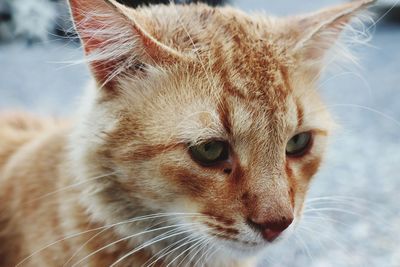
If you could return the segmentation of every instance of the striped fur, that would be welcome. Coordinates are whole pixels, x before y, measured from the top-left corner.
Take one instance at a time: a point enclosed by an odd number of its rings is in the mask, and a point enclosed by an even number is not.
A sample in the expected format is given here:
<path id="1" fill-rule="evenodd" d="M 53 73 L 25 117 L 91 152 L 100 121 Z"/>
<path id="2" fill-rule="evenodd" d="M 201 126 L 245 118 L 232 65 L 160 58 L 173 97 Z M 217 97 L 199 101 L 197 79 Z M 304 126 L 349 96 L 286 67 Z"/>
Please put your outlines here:
<path id="1" fill-rule="evenodd" d="M 257 259 L 270 244 L 250 222 L 294 220 L 282 237 L 293 231 L 300 218 L 309 182 L 320 166 L 328 137 L 334 125 L 316 90 L 316 83 L 324 63 L 324 54 L 353 16 L 366 7 L 372 1 L 357 1 L 305 16 L 282 18 L 249 15 L 229 7 L 213 8 L 203 5 L 165 6 L 161 5 L 133 10 L 111 1 L 95 0 L 70 0 L 71 8 L 77 29 L 80 34 L 95 81 L 84 99 L 79 119 L 69 127 L 40 128 L 31 133 L 30 127 L 23 127 L 21 141 L 13 142 L 14 134 L 7 135 L 8 127 L 0 129 L 1 170 L 0 183 L 0 227 L 0 244 L 11 244 L 0 248 L 0 266 L 64 266 L 141 266 L 152 262 L 159 266 L 202 263 L 206 266 L 256 266 Z M 217 166 L 205 167 L 197 163 L 190 155 L 188 147 L 208 140 L 223 140 L 229 143 L 230 158 Z M 301 132 L 312 132 L 312 144 L 303 156 L 286 157 L 285 150 L 288 139 Z M 52 242 L 70 236 L 62 241 Z"/>

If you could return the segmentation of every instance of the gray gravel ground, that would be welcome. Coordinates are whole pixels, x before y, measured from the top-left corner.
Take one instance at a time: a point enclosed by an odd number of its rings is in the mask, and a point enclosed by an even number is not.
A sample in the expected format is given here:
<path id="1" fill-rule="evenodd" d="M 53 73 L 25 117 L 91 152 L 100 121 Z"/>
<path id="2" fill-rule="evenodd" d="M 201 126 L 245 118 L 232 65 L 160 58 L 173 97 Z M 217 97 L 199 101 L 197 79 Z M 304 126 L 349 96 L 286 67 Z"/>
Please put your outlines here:
<path id="1" fill-rule="evenodd" d="M 372 47 L 360 47 L 358 53 L 364 68 L 355 72 L 342 71 L 333 76 L 328 76 L 321 80 L 321 92 L 341 126 L 333 140 L 324 166 L 314 181 L 310 194 L 305 218 L 294 236 L 271 250 L 266 256 L 266 266 L 277 267 L 283 266 L 296 267 L 350 267 L 355 266 L 400 267 L 400 210 L 399 206 L 400 178 L 400 30 L 400 24 L 379 23 L 371 43 Z M 41 114 L 59 116 L 73 113 L 76 106 L 76 100 L 89 76 L 86 66 L 60 63 L 81 58 L 81 53 L 76 45 L 53 40 L 46 43 L 29 47 L 23 43 L 0 45 L 0 110 L 21 108 Z M 288 0 L 268 3 L 239 0 L 236 4 L 246 10 L 268 9 L 271 13 L 280 14 L 295 13 L 299 11 L 309 11 L 316 7 L 326 6 L 333 1 L 308 1 L 300 6 L 297 2 Z"/>

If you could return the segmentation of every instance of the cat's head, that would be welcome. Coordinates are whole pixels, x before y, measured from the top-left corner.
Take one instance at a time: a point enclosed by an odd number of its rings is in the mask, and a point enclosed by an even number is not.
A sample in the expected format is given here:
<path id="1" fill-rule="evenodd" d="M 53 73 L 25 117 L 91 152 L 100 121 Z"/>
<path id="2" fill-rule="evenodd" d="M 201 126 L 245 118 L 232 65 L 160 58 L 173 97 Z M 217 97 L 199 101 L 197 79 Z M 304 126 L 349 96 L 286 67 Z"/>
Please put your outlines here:
<path id="1" fill-rule="evenodd" d="M 212 8 L 202 5 L 176 6 L 158 6 L 134 10 L 103 0 L 71 0 L 71 10 L 97 84 L 81 123 L 72 138 L 74 167 L 79 179 L 86 180 L 84 198 L 95 218 L 114 223 L 145 215 L 155 214 L 153 220 L 161 225 L 180 225 L 173 228 L 182 230 L 182 236 L 189 235 L 210 239 L 221 247 L 235 252 L 254 253 L 290 230 L 300 218 L 305 196 L 311 179 L 320 165 L 327 139 L 333 123 L 316 90 L 316 83 L 323 67 L 326 52 L 331 48 L 350 19 L 372 1 L 355 1 L 305 16 L 282 18 L 250 16 L 230 8 Z M 138 223 L 126 223 L 120 230 L 125 234 L 132 234 Z M 143 219 L 143 224 L 148 226 L 150 222 Z"/>

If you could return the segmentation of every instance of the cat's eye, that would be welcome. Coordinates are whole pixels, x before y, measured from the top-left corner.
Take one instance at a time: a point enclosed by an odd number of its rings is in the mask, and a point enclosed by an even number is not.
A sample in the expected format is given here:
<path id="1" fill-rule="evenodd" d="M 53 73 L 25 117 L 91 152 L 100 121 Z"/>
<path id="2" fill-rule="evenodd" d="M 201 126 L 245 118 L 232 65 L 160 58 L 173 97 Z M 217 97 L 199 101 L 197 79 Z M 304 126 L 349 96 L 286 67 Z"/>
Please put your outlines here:
<path id="1" fill-rule="evenodd" d="M 229 147 L 227 143 L 222 141 L 209 141 L 211 142 L 206 142 L 198 145 L 192 146 L 189 149 L 192 156 L 195 160 L 201 164 L 206 165 L 212 165 L 217 163 L 228 159 L 229 155 Z"/>
<path id="2" fill-rule="evenodd" d="M 286 155 L 290 157 L 298 157 L 302 156 L 307 153 L 311 145 L 312 138 L 312 134 L 309 132 L 305 132 L 294 135 L 288 142 L 286 148 Z"/>

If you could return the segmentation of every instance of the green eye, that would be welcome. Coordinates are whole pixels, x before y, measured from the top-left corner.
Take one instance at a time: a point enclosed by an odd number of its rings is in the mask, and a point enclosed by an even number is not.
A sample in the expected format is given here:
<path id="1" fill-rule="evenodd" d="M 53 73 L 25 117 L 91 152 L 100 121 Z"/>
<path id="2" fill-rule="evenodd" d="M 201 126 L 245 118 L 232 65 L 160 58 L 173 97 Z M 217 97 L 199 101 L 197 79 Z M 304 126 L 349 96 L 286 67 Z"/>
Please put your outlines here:
<path id="1" fill-rule="evenodd" d="M 204 165 L 211 165 L 228 159 L 229 154 L 229 150 L 228 145 L 226 142 L 218 141 L 211 141 L 205 143 L 190 147 L 190 152 L 193 158 L 200 163 Z"/>
<path id="2" fill-rule="evenodd" d="M 303 132 L 292 137 L 287 144 L 286 149 L 286 155 L 289 156 L 294 157 L 298 157 L 302 156 L 307 152 L 310 147 L 312 138 L 312 134 L 309 132 Z"/>

